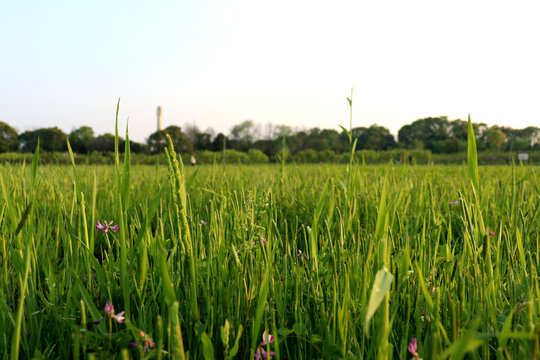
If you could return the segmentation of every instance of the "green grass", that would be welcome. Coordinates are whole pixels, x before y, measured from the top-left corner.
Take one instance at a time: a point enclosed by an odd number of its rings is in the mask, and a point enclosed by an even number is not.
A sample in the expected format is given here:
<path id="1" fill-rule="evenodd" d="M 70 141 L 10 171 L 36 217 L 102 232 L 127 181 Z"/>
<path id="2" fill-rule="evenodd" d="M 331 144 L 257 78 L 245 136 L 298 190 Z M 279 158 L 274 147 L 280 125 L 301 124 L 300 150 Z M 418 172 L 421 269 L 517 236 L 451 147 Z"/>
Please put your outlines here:
<path id="1" fill-rule="evenodd" d="M 413 337 L 417 338 L 422 359 L 448 358 L 493 359 L 537 359 L 540 339 L 539 267 L 540 261 L 540 168 L 527 167 L 423 166 L 383 166 L 341 165 L 270 165 L 260 166 L 214 165 L 185 168 L 171 152 L 169 166 L 131 166 L 128 152 L 116 166 L 36 166 L 21 166 L 7 165 L 0 167 L 0 358 L 74 359 L 133 358 L 144 359 L 253 358 L 266 328 L 276 339 L 269 347 L 281 359 L 327 358 L 407 359 L 407 345 Z M 90 323 L 103 318 L 106 300 L 112 302 L 116 313 L 125 310 L 125 324 L 107 320 L 95 326 Z M 113 220 L 120 230 L 105 234 L 95 229 L 97 220 Z M 141 340 L 141 330 L 157 345 L 146 354 L 142 343 L 131 349 L 129 343 Z"/>

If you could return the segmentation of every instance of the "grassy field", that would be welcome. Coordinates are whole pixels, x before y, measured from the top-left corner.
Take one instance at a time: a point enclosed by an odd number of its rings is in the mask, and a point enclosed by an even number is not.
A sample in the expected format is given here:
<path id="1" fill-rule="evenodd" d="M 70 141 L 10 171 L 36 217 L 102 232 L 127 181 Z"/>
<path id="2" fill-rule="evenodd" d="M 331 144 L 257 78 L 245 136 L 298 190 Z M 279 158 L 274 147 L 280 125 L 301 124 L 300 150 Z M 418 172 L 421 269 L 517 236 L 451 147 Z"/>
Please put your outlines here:
<path id="1" fill-rule="evenodd" d="M 42 166 L 34 165 L 0 167 L 1 200 L 0 205 L 0 359 L 93 359 L 119 358 L 152 359 L 249 359 L 270 357 L 280 359 L 409 359 L 415 356 L 425 359 L 531 359 L 539 357 L 540 325 L 539 283 L 540 257 L 540 167 L 481 167 L 476 183 L 474 169 L 466 166 L 366 166 L 326 165 L 206 166 L 183 168 L 174 160 L 158 166 L 129 166 L 129 152 L 125 163 L 114 166 Z"/>

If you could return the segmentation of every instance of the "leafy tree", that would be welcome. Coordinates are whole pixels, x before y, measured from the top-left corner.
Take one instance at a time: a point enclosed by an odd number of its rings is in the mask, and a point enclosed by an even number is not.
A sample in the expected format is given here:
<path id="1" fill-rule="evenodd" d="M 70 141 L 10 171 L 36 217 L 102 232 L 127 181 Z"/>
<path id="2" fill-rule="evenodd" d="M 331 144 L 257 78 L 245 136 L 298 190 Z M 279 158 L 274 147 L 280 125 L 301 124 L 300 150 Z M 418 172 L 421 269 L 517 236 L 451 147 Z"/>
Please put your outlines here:
<path id="1" fill-rule="evenodd" d="M 461 143 L 461 142 L 458 138 L 454 136 L 452 139 L 448 139 L 444 141 L 443 152 L 446 153 L 456 153 L 460 151 Z"/>
<path id="2" fill-rule="evenodd" d="M 130 140 L 130 151 L 133 153 L 149 153 L 149 150 L 147 145 L 143 143 L 135 142 Z"/>
<path id="3" fill-rule="evenodd" d="M 355 128 L 359 130 L 353 129 L 353 136 L 358 133 L 357 150 L 363 149 L 374 150 L 386 150 L 391 149 L 396 147 L 397 145 L 393 136 L 388 129 L 377 125 L 373 125 L 368 128 Z"/>
<path id="4" fill-rule="evenodd" d="M 517 151 L 527 151 L 534 147 L 534 146 L 540 139 L 540 128 L 531 126 L 521 129 L 511 129 L 511 135 L 514 139 L 513 149 Z"/>
<path id="5" fill-rule="evenodd" d="M 252 120 L 247 120 L 235 126 L 231 129 L 231 135 L 228 141 L 228 148 L 237 150 L 246 151 L 250 148 L 253 141 L 260 137 L 260 126 L 256 125 Z"/>
<path id="6" fill-rule="evenodd" d="M 150 135 L 147 142 L 149 149 L 153 153 L 159 153 L 163 152 L 168 143 L 166 137 L 167 133 L 171 138 L 175 149 L 177 153 L 193 153 L 193 145 L 189 140 L 185 133 L 184 134 L 179 126 L 172 125 L 162 130 L 154 133 Z"/>
<path id="7" fill-rule="evenodd" d="M 291 127 L 286 125 L 278 125 L 273 128 L 272 138 L 275 139 L 280 138 L 284 136 L 289 136 L 293 134 L 293 131 Z"/>
<path id="8" fill-rule="evenodd" d="M 412 148 L 415 143 L 415 140 L 420 141 L 424 144 L 426 148 L 434 152 L 441 152 L 444 146 L 444 141 L 450 138 L 449 132 L 450 126 L 446 116 L 442 116 L 434 118 L 427 118 L 416 120 L 411 124 L 403 126 L 398 133 L 399 142 L 408 148 Z"/>
<path id="9" fill-rule="evenodd" d="M 79 153 L 88 153 L 88 146 L 90 142 L 94 139 L 94 132 L 92 128 L 88 126 L 82 126 L 77 129 L 73 130 L 69 135 L 70 144 L 74 152 Z"/>
<path id="10" fill-rule="evenodd" d="M 210 145 L 210 150 L 215 151 L 213 152 L 222 151 L 226 148 L 228 139 L 223 133 L 219 133 L 214 139 Z"/>
<path id="11" fill-rule="evenodd" d="M 185 125 L 185 133 L 187 137 L 192 144 L 194 149 L 198 151 L 210 149 L 212 142 L 212 138 L 214 133 L 213 129 L 209 128 L 204 132 L 200 131 L 196 125 Z"/>
<path id="12" fill-rule="evenodd" d="M 503 151 L 505 148 L 506 144 L 506 135 L 499 129 L 495 127 L 492 127 L 487 131 L 486 138 L 487 145 L 490 150 L 499 151 Z"/>
<path id="13" fill-rule="evenodd" d="M 269 139 L 260 139 L 251 144 L 253 149 L 257 149 L 261 151 L 269 157 L 274 158 L 275 156 L 279 151 L 281 147 L 281 143 L 277 139 L 273 140 Z"/>
<path id="14" fill-rule="evenodd" d="M 467 141 L 468 133 L 468 122 L 460 119 L 452 120 L 449 124 L 449 136 L 456 139 L 460 141 Z M 473 122 L 473 130 L 475 124 Z M 477 131 L 474 132 L 477 133 Z"/>
<path id="15" fill-rule="evenodd" d="M 307 136 L 304 141 L 303 149 L 312 149 L 317 151 L 321 151 L 326 150 L 330 148 L 330 140 L 325 135 L 325 133 L 318 128 L 312 128 Z M 338 133 L 334 131 L 336 134 Z"/>
<path id="16" fill-rule="evenodd" d="M 20 142 L 16 130 L 6 123 L 0 121 L 0 152 L 5 152 L 18 151 Z"/>
<path id="17" fill-rule="evenodd" d="M 67 136 L 62 130 L 57 127 L 51 128 L 42 128 L 31 131 L 26 131 L 19 136 L 22 146 L 22 152 L 33 152 L 37 146 L 38 138 L 40 143 L 40 149 L 44 151 L 63 151 L 67 150 L 66 140 Z"/>
<path id="18" fill-rule="evenodd" d="M 255 139 L 257 130 L 255 125 L 252 120 L 247 120 L 235 126 L 231 129 L 231 139 L 234 140 L 250 143 Z"/>
<path id="19" fill-rule="evenodd" d="M 304 131 L 300 131 L 292 135 L 285 137 L 285 141 L 289 150 L 291 154 L 295 154 L 302 150 L 306 149 L 306 142 L 309 135 Z M 280 147 L 282 142 L 283 137 L 276 140 L 276 145 Z"/>
<path id="20" fill-rule="evenodd" d="M 324 137 L 328 142 L 329 150 L 332 150 L 334 152 L 339 152 L 339 153 L 348 151 L 348 143 L 343 141 L 341 134 L 336 131 L 332 129 L 324 129 L 320 132 L 320 136 Z"/>
<path id="21" fill-rule="evenodd" d="M 88 152 L 94 152 L 92 151 L 101 152 L 114 152 L 115 140 L 115 136 L 110 133 L 106 133 L 101 135 L 90 140 L 86 146 Z M 119 136 L 118 142 L 119 152 L 123 152 L 125 148 L 125 140 Z"/>

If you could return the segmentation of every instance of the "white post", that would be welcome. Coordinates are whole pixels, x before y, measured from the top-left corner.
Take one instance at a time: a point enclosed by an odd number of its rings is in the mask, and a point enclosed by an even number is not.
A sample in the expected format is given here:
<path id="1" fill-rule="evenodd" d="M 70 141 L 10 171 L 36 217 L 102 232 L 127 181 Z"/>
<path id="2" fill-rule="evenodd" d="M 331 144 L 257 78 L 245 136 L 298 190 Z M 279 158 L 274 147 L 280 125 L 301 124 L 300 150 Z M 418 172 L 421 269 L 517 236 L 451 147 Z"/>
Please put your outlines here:
<path id="1" fill-rule="evenodd" d="M 162 110 L 161 106 L 158 106 L 157 109 L 157 131 L 161 131 L 162 129 Z"/>

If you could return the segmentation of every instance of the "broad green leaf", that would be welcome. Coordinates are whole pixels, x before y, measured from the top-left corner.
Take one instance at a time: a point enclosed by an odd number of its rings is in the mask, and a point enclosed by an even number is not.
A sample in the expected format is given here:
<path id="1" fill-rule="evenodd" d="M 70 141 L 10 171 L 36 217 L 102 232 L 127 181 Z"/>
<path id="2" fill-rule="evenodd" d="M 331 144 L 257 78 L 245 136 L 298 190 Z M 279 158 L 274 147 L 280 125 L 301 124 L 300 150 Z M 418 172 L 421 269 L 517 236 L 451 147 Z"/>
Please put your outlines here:
<path id="1" fill-rule="evenodd" d="M 349 143 L 353 142 L 352 141 L 352 132 L 349 132 L 344 126 L 340 125 L 338 125 L 347 136 L 348 140 L 349 138 Z"/>
<path id="2" fill-rule="evenodd" d="M 369 333 L 368 327 L 371 319 L 382 302 L 386 294 L 389 290 L 393 279 L 393 275 L 389 272 L 387 268 L 383 267 L 382 269 L 377 272 L 373 285 L 368 305 L 364 326 L 364 330 Z"/>
<path id="3" fill-rule="evenodd" d="M 202 352 L 205 360 L 212 360 L 215 358 L 214 355 L 214 350 L 210 337 L 205 333 L 207 332 L 203 332 L 201 335 L 202 348 Z"/>
<path id="4" fill-rule="evenodd" d="M 229 355 L 227 359 L 233 359 L 236 355 L 239 349 L 239 343 L 243 330 L 243 326 L 240 324 L 239 326 L 238 333 L 236 337 L 235 343 L 232 349 L 230 350 Z"/>

